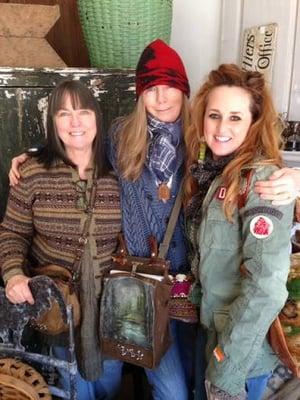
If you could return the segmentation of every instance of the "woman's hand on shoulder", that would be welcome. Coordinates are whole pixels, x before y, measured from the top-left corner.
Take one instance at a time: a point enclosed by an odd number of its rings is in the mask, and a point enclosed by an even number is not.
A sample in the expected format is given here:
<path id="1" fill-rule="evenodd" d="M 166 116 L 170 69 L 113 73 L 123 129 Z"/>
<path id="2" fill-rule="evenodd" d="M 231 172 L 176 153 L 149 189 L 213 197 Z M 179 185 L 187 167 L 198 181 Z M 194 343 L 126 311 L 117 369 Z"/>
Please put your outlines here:
<path id="1" fill-rule="evenodd" d="M 22 153 L 22 154 L 17 156 L 13 158 L 11 162 L 11 167 L 8 176 L 9 176 L 9 180 L 10 186 L 16 186 L 19 182 L 20 176 L 19 169 L 20 165 L 24 163 L 28 158 L 29 157 L 26 153 Z"/>
<path id="2" fill-rule="evenodd" d="M 297 196 L 300 188 L 300 170 L 289 168 L 283 168 L 276 171 L 271 175 L 267 181 L 259 181 L 255 183 L 254 190 L 264 199 L 268 200 L 272 200 L 272 204 L 277 205 L 283 205 L 291 203 Z"/>
<path id="3" fill-rule="evenodd" d="M 7 282 L 5 289 L 6 296 L 11 303 L 16 304 L 27 302 L 26 301 L 30 304 L 34 304 L 34 300 L 28 284 L 29 280 L 31 279 L 26 276 L 21 274 L 19 274 L 10 278 Z"/>

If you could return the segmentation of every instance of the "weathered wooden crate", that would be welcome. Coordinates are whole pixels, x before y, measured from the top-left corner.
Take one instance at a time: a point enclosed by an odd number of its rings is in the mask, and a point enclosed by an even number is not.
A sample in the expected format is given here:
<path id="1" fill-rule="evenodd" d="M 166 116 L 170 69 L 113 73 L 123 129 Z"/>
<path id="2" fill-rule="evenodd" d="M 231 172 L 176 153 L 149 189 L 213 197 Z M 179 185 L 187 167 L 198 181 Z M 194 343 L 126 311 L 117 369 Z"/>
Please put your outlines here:
<path id="1" fill-rule="evenodd" d="M 134 71 L 128 70 L 108 70 L 86 69 L 44 69 L 0 68 L 0 221 L 2 217 L 5 207 L 8 189 L 8 180 L 7 175 L 12 157 L 30 147 L 43 142 L 45 135 L 45 129 L 47 102 L 48 95 L 56 84 L 61 80 L 69 78 L 79 79 L 90 86 L 102 109 L 104 130 L 106 131 L 114 118 L 129 113 L 134 106 L 135 98 Z"/>

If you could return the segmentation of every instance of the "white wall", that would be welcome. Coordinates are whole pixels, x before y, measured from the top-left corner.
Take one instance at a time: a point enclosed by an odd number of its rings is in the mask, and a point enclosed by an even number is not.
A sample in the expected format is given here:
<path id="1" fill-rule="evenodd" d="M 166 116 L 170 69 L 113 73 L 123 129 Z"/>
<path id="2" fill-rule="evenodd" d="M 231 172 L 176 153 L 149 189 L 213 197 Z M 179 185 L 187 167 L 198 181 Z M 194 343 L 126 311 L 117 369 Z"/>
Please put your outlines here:
<path id="1" fill-rule="evenodd" d="M 193 95 L 196 91 L 208 72 L 223 62 L 239 62 L 242 37 L 244 29 L 252 26 L 276 22 L 278 26 L 277 47 L 275 57 L 272 86 L 275 102 L 279 111 L 287 114 L 289 120 L 300 120 L 300 0 L 173 0 L 173 19 L 171 39 L 171 45 L 177 50 L 184 60 L 190 80 Z"/>
<path id="2" fill-rule="evenodd" d="M 293 121 L 294 120 L 300 120 L 300 0 L 298 3 L 298 11 L 297 20 L 296 35 L 295 44 L 294 59 L 292 75 L 291 90 L 290 94 L 289 115 L 289 119 Z"/>
<path id="3" fill-rule="evenodd" d="M 171 46 L 177 50 L 184 60 L 191 86 L 192 94 L 198 89 L 205 76 L 210 70 L 218 65 L 220 43 L 219 39 L 220 31 L 221 8 L 222 2 L 219 0 L 173 0 L 173 19 L 171 39 Z"/>
<path id="4" fill-rule="evenodd" d="M 275 103 L 279 112 L 288 115 L 290 111 L 291 91 L 291 81 L 294 62 L 295 34 L 297 19 L 297 12 L 298 0 L 243 0 L 243 2 L 236 0 L 223 0 L 223 9 L 221 35 L 223 39 L 221 43 L 220 62 L 224 62 L 233 61 L 239 63 L 240 61 L 241 38 L 243 37 L 244 29 L 254 26 L 263 25 L 274 23 L 278 23 L 277 44 L 275 54 L 272 81 L 272 89 Z M 241 7 L 236 7 L 238 2 Z M 298 119 L 300 119 L 300 108 L 299 113 Z"/>

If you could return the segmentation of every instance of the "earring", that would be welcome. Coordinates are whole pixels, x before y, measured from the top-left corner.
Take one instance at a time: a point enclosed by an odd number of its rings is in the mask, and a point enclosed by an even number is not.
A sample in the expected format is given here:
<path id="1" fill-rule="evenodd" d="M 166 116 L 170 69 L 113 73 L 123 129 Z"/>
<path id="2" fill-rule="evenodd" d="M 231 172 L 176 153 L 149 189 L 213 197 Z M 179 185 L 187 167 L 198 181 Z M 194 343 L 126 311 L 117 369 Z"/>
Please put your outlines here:
<path id="1" fill-rule="evenodd" d="M 206 148 L 206 143 L 204 139 L 201 139 L 199 148 L 198 159 L 198 163 L 204 162 L 205 158 Z"/>

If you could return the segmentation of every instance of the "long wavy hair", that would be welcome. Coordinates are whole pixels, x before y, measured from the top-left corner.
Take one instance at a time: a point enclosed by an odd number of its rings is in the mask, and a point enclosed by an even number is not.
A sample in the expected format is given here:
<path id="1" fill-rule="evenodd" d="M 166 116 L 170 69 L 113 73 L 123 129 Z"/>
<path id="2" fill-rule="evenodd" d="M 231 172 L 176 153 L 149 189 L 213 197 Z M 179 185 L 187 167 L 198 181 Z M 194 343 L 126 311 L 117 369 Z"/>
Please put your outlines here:
<path id="1" fill-rule="evenodd" d="M 117 163 L 119 172 L 123 178 L 132 181 L 137 180 L 141 174 L 144 167 L 145 162 L 148 149 L 149 140 L 149 136 L 147 132 L 147 112 L 141 95 L 139 97 L 132 113 L 128 116 L 118 120 L 121 127 L 121 132 L 119 132 L 117 139 Z M 183 95 L 183 102 L 181 110 L 181 117 L 184 133 L 189 125 L 190 116 L 189 103 L 186 95 Z"/>
<path id="2" fill-rule="evenodd" d="M 279 166 L 283 165 L 280 152 L 281 140 L 281 132 L 282 128 L 269 91 L 264 78 L 260 72 L 244 71 L 234 64 L 222 64 L 217 69 L 210 72 L 206 81 L 200 88 L 194 99 L 191 109 L 191 124 L 185 135 L 186 150 L 187 154 L 186 163 L 185 196 L 185 204 L 187 204 L 190 198 L 197 192 L 198 188 L 197 182 L 189 173 L 191 165 L 197 162 L 200 144 L 204 139 L 203 125 L 204 123 L 204 117 L 209 95 L 214 88 L 221 86 L 238 87 L 243 89 L 249 93 L 251 98 L 250 109 L 252 120 L 248 133 L 243 143 L 235 153 L 235 157 L 225 168 L 222 175 L 227 189 L 225 198 L 223 204 L 223 210 L 227 219 L 230 221 L 237 203 L 241 179 L 241 171 L 243 167 L 249 167 L 262 164 L 273 164 Z"/>
<path id="3" fill-rule="evenodd" d="M 96 124 L 97 132 L 93 144 L 93 160 L 97 170 L 97 176 L 98 178 L 106 175 L 109 170 L 109 164 L 106 157 L 102 128 L 102 117 L 100 107 L 98 102 L 88 87 L 79 81 L 73 80 L 63 80 L 54 88 L 49 97 L 47 116 L 47 133 L 46 144 L 38 156 L 39 161 L 43 163 L 47 169 L 49 168 L 59 160 L 63 160 L 67 164 L 74 166 L 73 162 L 68 158 L 66 150 L 63 143 L 59 137 L 56 126 L 55 117 L 58 111 L 63 107 L 67 97 L 70 96 L 71 104 L 74 109 L 86 109 L 91 110 L 95 113 L 96 119 Z"/>

